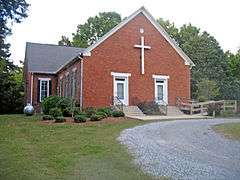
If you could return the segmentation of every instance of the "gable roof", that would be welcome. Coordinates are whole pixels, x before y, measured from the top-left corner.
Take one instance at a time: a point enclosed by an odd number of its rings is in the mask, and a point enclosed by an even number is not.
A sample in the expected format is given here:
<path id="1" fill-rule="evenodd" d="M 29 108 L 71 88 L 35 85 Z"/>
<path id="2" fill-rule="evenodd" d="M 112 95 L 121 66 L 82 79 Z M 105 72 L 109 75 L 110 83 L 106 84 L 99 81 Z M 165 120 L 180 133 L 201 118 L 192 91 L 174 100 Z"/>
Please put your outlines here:
<path id="1" fill-rule="evenodd" d="M 26 42 L 26 46 L 25 63 L 27 63 L 28 69 L 29 72 L 50 73 L 54 74 L 55 73 L 65 64 L 69 63 L 72 60 L 78 55 L 84 52 L 84 48 L 80 48 L 64 46 L 55 45 L 49 44 L 43 44 Z"/>
<path id="2" fill-rule="evenodd" d="M 135 12 L 120 23 L 107 33 L 103 36 L 97 41 L 92 45 L 85 49 L 85 50 L 84 54 L 90 54 L 92 50 L 102 43 L 104 41 L 113 34 L 117 31 L 134 18 L 139 14 L 142 13 L 152 24 L 160 33 L 169 43 L 183 59 L 185 61 L 185 65 L 194 66 L 196 65 L 192 62 L 192 61 L 183 51 L 176 43 L 168 34 L 164 29 L 153 17 L 146 9 L 145 7 L 141 7 L 139 10 L 135 11 Z"/>

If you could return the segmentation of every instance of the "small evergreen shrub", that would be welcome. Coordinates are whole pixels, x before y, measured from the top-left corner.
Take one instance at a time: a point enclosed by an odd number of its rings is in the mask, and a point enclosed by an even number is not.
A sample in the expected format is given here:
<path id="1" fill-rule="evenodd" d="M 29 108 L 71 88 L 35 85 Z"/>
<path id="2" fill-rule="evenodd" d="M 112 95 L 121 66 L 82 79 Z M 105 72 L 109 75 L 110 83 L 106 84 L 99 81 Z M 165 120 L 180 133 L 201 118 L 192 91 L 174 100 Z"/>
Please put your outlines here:
<path id="1" fill-rule="evenodd" d="M 102 116 L 103 118 L 107 118 L 108 116 L 105 112 L 101 112 L 100 110 L 100 112 L 98 111 L 97 110 L 96 115 Z"/>
<path id="2" fill-rule="evenodd" d="M 124 117 L 126 115 L 121 111 L 113 111 L 112 113 L 113 117 Z"/>
<path id="3" fill-rule="evenodd" d="M 222 104 L 220 103 L 216 104 L 209 104 L 207 107 L 207 111 L 208 115 L 213 116 L 213 111 L 215 111 L 215 115 L 218 116 L 220 115 L 222 108 Z"/>
<path id="4" fill-rule="evenodd" d="M 66 122 L 66 119 L 62 116 L 57 116 L 59 117 L 55 117 L 55 123 L 59 123 Z"/>
<path id="5" fill-rule="evenodd" d="M 60 108 L 52 108 L 51 110 L 50 108 L 49 115 L 50 115 L 54 117 L 54 118 L 57 117 L 62 116 L 62 112 Z"/>
<path id="6" fill-rule="evenodd" d="M 41 104 L 42 109 L 43 113 L 49 115 L 50 111 L 50 109 L 55 108 L 60 108 L 62 112 L 65 111 L 70 111 L 66 108 L 70 108 L 72 104 L 71 101 L 72 103 L 71 99 L 64 97 L 54 96 L 50 96 L 46 98 L 45 98 Z"/>
<path id="7" fill-rule="evenodd" d="M 93 114 L 92 116 L 91 114 L 90 121 L 99 121 L 104 118 L 102 115 Z"/>
<path id="8" fill-rule="evenodd" d="M 73 115 L 76 116 L 74 115 L 79 115 L 83 112 L 81 112 L 79 107 L 75 107 L 73 110 Z M 85 114 L 86 114 L 86 113 L 85 112 Z"/>
<path id="9" fill-rule="evenodd" d="M 62 110 L 64 118 L 65 117 L 72 117 L 72 108 L 70 107 L 68 107 Z"/>
<path id="10" fill-rule="evenodd" d="M 41 104 L 42 110 L 44 114 L 49 114 L 50 109 L 57 107 L 56 105 L 61 98 L 62 97 L 56 96 L 50 96 L 46 98 L 45 98 Z"/>
<path id="11" fill-rule="evenodd" d="M 54 117 L 50 115 L 43 115 L 42 118 L 42 120 L 54 120 Z"/>
<path id="12" fill-rule="evenodd" d="M 91 117 L 92 115 L 96 114 L 96 109 L 93 107 L 87 107 L 84 111 L 87 115 L 87 117 Z"/>
<path id="13" fill-rule="evenodd" d="M 70 98 L 62 97 L 61 96 L 59 100 L 56 104 L 56 107 L 60 108 L 62 111 L 63 113 L 63 110 L 72 106 L 72 103 L 70 102 L 72 102 Z"/>
<path id="14" fill-rule="evenodd" d="M 85 115 L 78 115 L 74 116 L 74 122 L 78 123 L 85 122 L 86 122 L 87 118 Z"/>
<path id="15" fill-rule="evenodd" d="M 100 108 L 96 111 L 100 112 L 104 112 L 108 117 L 112 116 L 113 109 L 112 111 L 112 109 L 108 107 L 103 107 L 105 108 Z"/>
<path id="16" fill-rule="evenodd" d="M 144 102 L 140 103 L 137 105 L 141 111 L 145 114 L 150 115 L 162 115 L 161 111 L 160 110 L 159 105 L 153 101 L 154 102 Z"/>

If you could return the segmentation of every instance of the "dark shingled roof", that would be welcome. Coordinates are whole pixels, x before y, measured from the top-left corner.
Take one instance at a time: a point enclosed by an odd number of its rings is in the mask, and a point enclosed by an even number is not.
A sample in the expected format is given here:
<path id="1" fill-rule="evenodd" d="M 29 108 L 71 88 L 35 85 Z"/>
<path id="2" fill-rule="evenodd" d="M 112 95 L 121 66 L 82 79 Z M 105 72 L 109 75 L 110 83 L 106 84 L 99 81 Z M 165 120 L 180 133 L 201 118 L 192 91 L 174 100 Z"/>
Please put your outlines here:
<path id="1" fill-rule="evenodd" d="M 26 42 L 26 51 L 25 60 L 28 64 L 28 71 L 33 72 L 39 72 L 54 73 L 65 64 L 69 62 L 79 54 L 81 53 L 85 50 L 84 48 L 80 48 L 64 46 L 53 45 L 49 44 L 44 44 Z"/>

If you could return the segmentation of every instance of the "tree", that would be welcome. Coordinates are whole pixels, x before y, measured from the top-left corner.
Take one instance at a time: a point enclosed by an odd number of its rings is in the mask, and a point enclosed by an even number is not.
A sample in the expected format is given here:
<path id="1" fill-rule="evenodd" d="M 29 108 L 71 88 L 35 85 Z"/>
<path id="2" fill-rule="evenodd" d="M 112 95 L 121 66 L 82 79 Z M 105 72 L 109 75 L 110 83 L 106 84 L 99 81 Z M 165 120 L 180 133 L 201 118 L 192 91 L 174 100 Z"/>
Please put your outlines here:
<path id="1" fill-rule="evenodd" d="M 2 57 L 2 61 L 4 57 L 5 58 L 9 57 L 9 49 L 10 45 L 5 42 L 6 37 L 11 34 L 11 28 L 10 26 L 13 22 L 20 23 L 22 20 L 23 19 L 27 17 L 27 9 L 29 5 L 30 4 L 27 4 L 25 0 L 0 0 L 0 56 Z"/>
<path id="2" fill-rule="evenodd" d="M 72 46 L 72 44 L 68 37 L 64 36 L 62 36 L 60 41 L 57 43 L 60 45 L 68 46 Z"/>
<path id="3" fill-rule="evenodd" d="M 180 39 L 179 35 L 179 31 L 177 27 L 176 27 L 174 23 L 172 23 L 168 20 L 165 20 L 161 18 L 160 18 L 158 19 L 157 20 L 157 21 L 164 29 L 170 36 L 172 38 L 176 41 L 177 44 L 179 44 Z"/>
<path id="4" fill-rule="evenodd" d="M 0 0 L 0 85 L 1 89 L 0 94 L 0 103 L 1 107 L 0 109 L 0 113 L 11 113 L 22 112 L 23 102 L 23 93 L 22 68 L 16 66 L 7 59 L 10 55 L 9 49 L 10 44 L 6 43 L 6 37 L 11 35 L 11 26 L 13 22 L 19 23 L 25 18 L 27 17 L 27 9 L 29 5 L 25 0 Z"/>
<path id="5" fill-rule="evenodd" d="M 216 82 L 220 92 L 219 96 L 216 98 L 227 99 L 234 99 L 239 98 L 240 94 L 240 89 L 235 87 L 239 87 L 240 82 L 236 78 L 237 73 L 239 73 L 237 64 L 238 60 L 233 60 L 236 56 L 230 58 L 232 63 L 230 67 L 228 57 L 224 52 L 215 38 L 205 31 L 203 32 L 198 28 L 190 24 L 185 25 L 181 26 L 179 30 L 174 26 L 174 23 L 170 23 L 169 21 L 165 21 L 162 19 L 158 21 L 167 32 L 176 40 L 178 44 L 188 56 L 192 59 L 196 66 L 192 68 L 191 73 L 191 86 L 192 98 L 198 98 L 198 89 L 197 85 L 204 79 L 208 79 Z"/>
<path id="6" fill-rule="evenodd" d="M 212 80 L 204 79 L 202 79 L 197 85 L 197 93 L 198 99 L 199 101 L 214 100 L 218 95 L 219 97 L 219 87 L 218 87 L 216 82 Z"/>
<path id="7" fill-rule="evenodd" d="M 237 78 L 239 81 L 240 79 L 240 48 L 236 54 L 229 53 L 231 52 L 226 52 L 226 56 L 227 56 L 230 68 L 230 70 L 233 76 Z"/>
<path id="8" fill-rule="evenodd" d="M 22 113 L 23 107 L 24 90 L 23 81 L 23 74 L 22 67 L 15 67 L 14 72 L 13 70 L 9 70 L 9 68 L 7 64 L 7 60 L 0 60 L 0 85 L 1 89 L 0 94 L 0 102 L 1 106 L 0 110 L 0 114 L 7 113 Z"/>
<path id="9" fill-rule="evenodd" d="M 87 22 L 83 24 L 78 25 L 76 33 L 73 33 L 73 38 L 70 42 L 68 38 L 64 36 L 59 42 L 59 44 L 64 45 L 70 45 L 83 48 L 89 46 L 95 42 L 101 37 L 109 31 L 115 26 L 121 22 L 121 17 L 118 13 L 114 12 L 102 12 L 104 13 L 99 13 L 99 15 L 97 16 L 88 18 Z"/>

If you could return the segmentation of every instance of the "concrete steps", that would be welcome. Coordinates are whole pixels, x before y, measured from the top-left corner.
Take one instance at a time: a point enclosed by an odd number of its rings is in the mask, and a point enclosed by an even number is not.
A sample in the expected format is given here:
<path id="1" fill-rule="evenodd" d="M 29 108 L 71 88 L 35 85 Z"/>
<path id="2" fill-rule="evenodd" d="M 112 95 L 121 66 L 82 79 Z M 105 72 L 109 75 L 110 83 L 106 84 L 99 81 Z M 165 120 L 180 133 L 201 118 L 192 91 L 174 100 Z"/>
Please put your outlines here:
<path id="1" fill-rule="evenodd" d="M 174 106 L 168 106 L 167 112 L 167 116 L 177 116 L 184 115 L 184 114 L 178 107 Z"/>
<path id="2" fill-rule="evenodd" d="M 123 111 L 126 117 L 127 116 L 145 116 L 145 114 L 136 106 L 123 106 Z"/>

